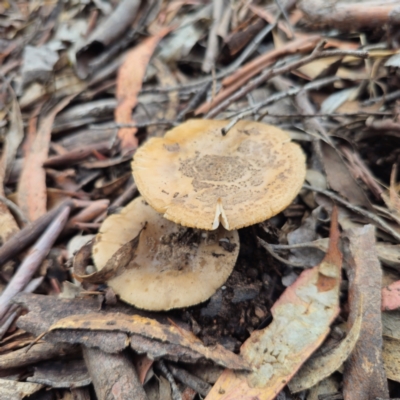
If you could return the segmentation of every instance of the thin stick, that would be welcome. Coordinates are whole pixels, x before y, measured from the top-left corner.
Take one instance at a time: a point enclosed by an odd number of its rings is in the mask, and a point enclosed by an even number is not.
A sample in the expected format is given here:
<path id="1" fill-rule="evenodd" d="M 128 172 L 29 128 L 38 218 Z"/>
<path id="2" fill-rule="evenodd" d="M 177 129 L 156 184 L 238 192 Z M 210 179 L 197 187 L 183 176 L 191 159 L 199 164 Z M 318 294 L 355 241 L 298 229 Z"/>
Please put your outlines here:
<path id="1" fill-rule="evenodd" d="M 75 201 L 68 199 L 61 203 L 58 207 L 51 210 L 41 217 L 26 226 L 20 231 L 18 232 L 0 247 L 0 266 L 19 254 L 24 249 L 34 242 L 35 239 L 39 236 L 61 211 L 66 206 L 72 207 Z"/>
<path id="2" fill-rule="evenodd" d="M 47 255 L 66 223 L 70 212 L 70 207 L 66 206 L 60 212 L 33 247 L 3 292 L 0 297 L 0 319 L 4 317 L 9 308 L 9 303 L 11 299 L 25 288 L 38 268 L 41 264 L 43 260 Z"/>
<path id="3" fill-rule="evenodd" d="M 210 82 L 206 83 L 203 88 L 200 89 L 193 97 L 189 102 L 187 106 L 180 112 L 176 118 L 177 121 L 182 121 L 188 112 L 193 110 L 202 102 L 211 86 L 212 86 L 212 82 L 210 81 Z"/>
<path id="4" fill-rule="evenodd" d="M 352 56 L 364 59 L 368 58 L 369 54 L 365 51 L 345 50 L 329 50 L 321 51 L 318 45 L 311 54 L 299 60 L 290 63 L 284 66 L 277 68 L 272 68 L 268 69 L 262 73 L 256 78 L 252 80 L 246 85 L 244 86 L 218 105 L 205 116 L 205 118 L 213 118 L 235 101 L 239 99 L 269 79 L 275 76 L 290 72 L 313 61 L 318 59 L 339 56 Z"/>
<path id="5" fill-rule="evenodd" d="M 391 226 L 382 219 L 376 215 L 370 212 L 352 204 L 335 194 L 327 190 L 323 190 L 304 184 L 303 187 L 305 189 L 314 191 L 332 199 L 348 208 L 349 209 L 369 219 L 375 223 L 379 227 L 393 236 L 397 240 L 400 242 L 400 234 L 394 230 Z"/>
<path id="6" fill-rule="evenodd" d="M 136 185 L 133 181 L 125 191 L 118 197 L 112 202 L 109 208 L 113 208 L 122 206 L 129 202 L 129 201 L 133 199 L 133 198 L 137 192 L 137 187 Z M 108 212 L 104 212 L 94 220 L 94 223 L 98 223 L 103 221 L 106 217 Z"/>
<path id="7" fill-rule="evenodd" d="M 270 255 L 279 261 L 285 264 L 300 268 L 305 268 L 304 264 L 300 263 L 292 262 L 281 257 L 274 252 L 274 251 L 267 242 L 258 237 L 257 238 L 257 239 L 260 245 L 266 249 Z"/>
<path id="8" fill-rule="evenodd" d="M 311 82 L 307 84 L 303 87 L 298 87 L 292 88 L 284 92 L 280 92 L 270 96 L 266 99 L 244 110 L 238 115 L 230 121 L 228 125 L 222 129 L 224 135 L 240 120 L 248 116 L 255 114 L 262 108 L 266 106 L 284 98 L 297 95 L 300 91 L 305 90 L 309 90 L 318 89 L 322 87 L 331 84 L 341 79 L 338 77 L 330 77 L 328 78 L 324 78 Z"/>
<path id="9" fill-rule="evenodd" d="M 242 52 L 239 57 L 228 66 L 215 75 L 215 79 L 221 79 L 225 77 L 240 67 L 244 61 L 246 61 L 253 53 L 258 47 L 264 38 L 276 27 L 281 16 L 281 12 L 279 12 L 275 18 L 275 21 L 271 24 L 267 25 L 263 30 L 259 32 L 256 36 Z M 193 80 L 189 83 L 185 85 L 180 85 L 165 87 L 157 87 L 143 89 L 140 93 L 155 92 L 166 92 L 180 90 L 185 90 L 198 87 L 209 83 L 213 81 L 212 75 L 207 77 L 198 79 L 199 80 Z"/>
<path id="10" fill-rule="evenodd" d="M 275 0 L 275 2 L 280 10 L 283 16 L 286 21 L 290 31 L 293 37 L 295 37 L 295 33 L 294 31 L 291 23 L 285 8 L 282 5 L 280 1 L 281 0 Z"/>
<path id="11" fill-rule="evenodd" d="M 171 373 L 165 364 L 163 360 L 158 360 L 156 363 L 157 366 L 168 381 L 171 385 L 172 397 L 173 400 L 182 400 L 182 397 L 179 389 L 176 384 L 174 379 Z"/>
<path id="12" fill-rule="evenodd" d="M 206 397 L 212 387 L 206 382 L 196 376 L 191 374 L 185 370 L 177 367 L 169 363 L 168 364 L 168 368 L 171 372 L 174 377 L 181 382 L 187 386 L 194 390 L 202 396 Z"/>

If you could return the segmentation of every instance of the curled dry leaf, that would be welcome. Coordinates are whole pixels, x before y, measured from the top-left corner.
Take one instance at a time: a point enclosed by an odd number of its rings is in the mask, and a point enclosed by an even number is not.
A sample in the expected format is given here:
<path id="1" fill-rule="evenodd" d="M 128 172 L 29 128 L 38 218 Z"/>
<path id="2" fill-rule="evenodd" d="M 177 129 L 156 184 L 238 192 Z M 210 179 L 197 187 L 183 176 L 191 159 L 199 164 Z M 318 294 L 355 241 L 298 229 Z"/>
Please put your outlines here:
<path id="1" fill-rule="evenodd" d="M 192 333 L 176 326 L 172 325 L 168 326 L 155 320 L 137 315 L 128 315 L 120 313 L 100 314 L 102 313 L 95 313 L 83 315 L 75 315 L 62 319 L 58 321 L 50 327 L 49 331 L 62 330 L 69 330 L 114 331 L 123 332 L 145 338 L 152 339 L 156 342 L 166 342 L 175 344 L 189 349 L 196 352 L 206 359 L 211 360 L 220 365 L 237 370 L 249 370 L 250 366 L 248 362 L 219 345 L 207 347 Z"/>
<path id="2" fill-rule="evenodd" d="M 165 28 L 155 35 L 148 38 L 143 41 L 129 52 L 119 70 L 117 80 L 116 95 L 118 102 L 115 112 L 115 123 L 133 123 L 132 118 L 132 109 L 138 104 L 138 95 L 141 89 L 143 80 L 145 76 L 146 70 L 151 57 L 159 42 L 170 30 Z M 120 128 L 118 134 L 121 144 L 122 149 L 126 152 L 136 148 L 138 144 L 136 136 L 137 128 Z"/>
<path id="3" fill-rule="evenodd" d="M 344 361 L 348 358 L 356 343 L 359 337 L 361 328 L 363 311 L 363 302 L 361 301 L 358 308 L 356 318 L 354 322 L 346 336 L 337 347 L 327 353 L 322 350 L 319 355 L 312 357 L 303 365 L 299 371 L 288 384 L 291 391 L 293 393 L 308 389 L 329 376 L 341 367 Z"/>
<path id="4" fill-rule="evenodd" d="M 74 258 L 74 277 L 81 282 L 101 284 L 119 276 L 128 269 L 131 262 L 135 257 L 141 230 L 139 234 L 132 239 L 117 250 L 105 264 L 101 270 L 85 276 L 85 270 L 89 263 L 93 242 L 91 241 L 80 249 Z"/>
<path id="5" fill-rule="evenodd" d="M 314 351 L 318 348 L 329 332 L 329 327 L 339 312 L 339 296 L 341 276 L 342 256 L 338 248 L 339 234 L 336 208 L 332 214 L 332 220 L 329 249 L 323 261 L 317 266 L 302 273 L 294 284 L 288 288 L 274 305 L 272 309 L 273 321 L 267 328 L 254 332 L 241 348 L 241 356 L 253 366 L 255 372 L 247 373 L 235 373 L 229 370 L 225 370 L 206 399 L 211 400 L 248 400 L 256 398 L 260 400 L 273 399 Z"/>

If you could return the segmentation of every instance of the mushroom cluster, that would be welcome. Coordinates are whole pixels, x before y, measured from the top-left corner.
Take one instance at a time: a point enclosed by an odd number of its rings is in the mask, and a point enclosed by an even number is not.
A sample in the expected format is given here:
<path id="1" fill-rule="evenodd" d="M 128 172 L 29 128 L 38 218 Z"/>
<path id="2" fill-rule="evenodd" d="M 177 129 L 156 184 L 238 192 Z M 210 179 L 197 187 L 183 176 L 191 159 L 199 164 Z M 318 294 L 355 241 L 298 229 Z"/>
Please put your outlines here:
<path id="1" fill-rule="evenodd" d="M 152 138 L 137 150 L 132 163 L 133 176 L 142 197 L 135 199 L 118 214 L 109 216 L 104 222 L 96 238 L 93 250 L 93 258 L 97 268 L 101 269 L 118 249 L 140 234 L 136 255 L 124 272 L 108 281 L 109 286 L 126 302 L 147 310 L 163 310 L 194 305 L 206 300 L 226 281 L 233 269 L 239 252 L 239 236 L 236 230 L 269 219 L 287 207 L 299 192 L 305 179 L 305 157 L 300 147 L 291 141 L 287 133 L 273 126 L 250 121 L 240 121 L 225 135 L 223 129 L 229 121 L 205 120 L 191 120 L 167 132 L 163 138 Z"/>

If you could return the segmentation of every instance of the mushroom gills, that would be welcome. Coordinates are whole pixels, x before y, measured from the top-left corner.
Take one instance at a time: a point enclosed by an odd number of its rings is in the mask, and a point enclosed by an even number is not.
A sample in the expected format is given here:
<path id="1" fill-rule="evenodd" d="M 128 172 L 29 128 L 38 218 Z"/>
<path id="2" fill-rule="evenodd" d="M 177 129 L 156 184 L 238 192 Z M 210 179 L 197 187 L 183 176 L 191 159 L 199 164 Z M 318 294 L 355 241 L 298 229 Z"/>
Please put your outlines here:
<path id="1" fill-rule="evenodd" d="M 217 229 L 220 223 L 221 223 L 224 228 L 228 230 L 229 230 L 229 223 L 225 213 L 225 211 L 222 204 L 221 198 L 219 198 L 217 202 L 215 216 L 212 226 L 213 230 Z"/>

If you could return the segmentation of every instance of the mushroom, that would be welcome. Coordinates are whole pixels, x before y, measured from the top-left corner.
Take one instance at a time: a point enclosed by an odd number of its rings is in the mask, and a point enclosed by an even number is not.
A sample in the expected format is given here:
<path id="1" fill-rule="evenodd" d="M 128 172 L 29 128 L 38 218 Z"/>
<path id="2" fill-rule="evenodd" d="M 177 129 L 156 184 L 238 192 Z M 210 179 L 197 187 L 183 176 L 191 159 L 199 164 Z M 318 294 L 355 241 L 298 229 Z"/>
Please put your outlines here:
<path id="1" fill-rule="evenodd" d="M 198 120 L 194 119 L 182 124 L 166 133 L 163 138 L 152 138 L 136 151 L 132 165 L 134 179 L 141 194 L 152 207 L 166 218 L 184 226 L 208 230 L 214 230 L 221 224 L 229 231 L 254 224 L 270 218 L 284 209 L 291 203 L 302 187 L 306 172 L 305 157 L 299 145 L 292 143 L 287 133 L 273 126 L 251 121 L 240 121 L 224 135 L 223 129 L 229 121 L 207 120 Z"/>
<path id="2" fill-rule="evenodd" d="M 233 270 L 239 251 L 239 237 L 237 231 L 228 231 L 221 227 L 212 232 L 183 227 L 165 219 L 145 202 L 142 197 L 138 197 L 116 214 L 109 216 L 103 223 L 95 240 L 92 257 L 98 270 L 102 269 L 113 255 L 125 244 L 132 240 L 140 233 L 138 245 L 135 256 L 131 261 L 125 271 L 109 280 L 108 284 L 122 300 L 139 308 L 156 311 L 195 305 L 208 299 L 223 285 Z"/>

